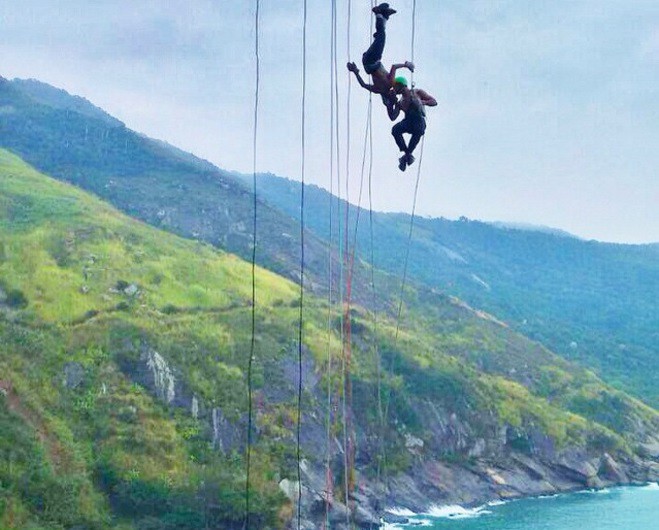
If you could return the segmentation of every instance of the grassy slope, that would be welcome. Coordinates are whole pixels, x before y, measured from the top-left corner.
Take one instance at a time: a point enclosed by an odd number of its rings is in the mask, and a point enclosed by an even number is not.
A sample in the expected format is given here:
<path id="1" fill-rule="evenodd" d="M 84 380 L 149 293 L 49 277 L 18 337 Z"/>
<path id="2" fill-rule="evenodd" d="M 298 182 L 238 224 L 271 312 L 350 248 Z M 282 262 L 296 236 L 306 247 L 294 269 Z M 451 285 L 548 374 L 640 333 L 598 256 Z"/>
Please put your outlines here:
<path id="1" fill-rule="evenodd" d="M 447 291 L 501 317 L 523 334 L 540 341 L 563 356 L 598 372 L 610 383 L 655 406 L 659 403 L 659 368 L 657 364 L 659 275 L 659 246 L 636 247 L 600 244 L 528 231 L 499 229 L 483 223 L 417 219 L 409 270 L 410 279 Z M 249 259 L 250 253 L 251 200 L 248 191 L 231 176 L 202 161 L 130 131 L 125 126 L 86 101 L 36 81 L 0 80 L 0 143 L 46 173 L 74 183 L 106 199 L 124 212 L 170 231 L 209 242 Z M 259 203 L 259 264 L 293 279 L 299 258 L 299 185 L 274 177 L 261 179 L 258 190 L 281 210 Z M 328 235 L 328 194 L 309 186 L 307 196 L 307 225 L 318 237 L 307 236 L 307 277 L 310 285 L 323 286 L 328 268 L 323 240 Z M 409 220 L 405 215 L 375 214 L 375 266 L 397 276 L 401 273 L 400 255 L 407 242 Z M 368 223 L 362 221 L 359 242 L 364 261 L 370 260 Z M 368 275 L 357 272 L 355 294 L 358 298 L 368 288 Z M 397 287 L 380 285 L 394 297 Z"/>
<path id="2" fill-rule="evenodd" d="M 246 409 L 245 372 L 250 340 L 250 265 L 232 255 L 154 229 L 129 218 L 75 188 L 39 174 L 16 157 L 0 149 L 0 336 L 2 340 L 0 379 L 5 395 L 0 397 L 0 526 L 10 528 L 66 528 L 78 524 L 93 528 L 193 528 L 208 525 L 239 526 L 242 507 L 242 456 L 238 453 L 223 454 L 210 447 L 207 422 L 194 420 L 186 410 L 166 406 L 135 378 L 133 369 L 145 347 L 157 350 L 172 365 L 181 384 L 208 407 L 220 407 L 227 417 L 240 422 Z M 488 421 L 513 426 L 536 425 L 562 446 L 594 442 L 612 451 L 632 451 L 640 435 L 634 424 L 657 431 L 657 413 L 621 394 L 607 389 L 590 373 L 576 369 L 540 347 L 454 301 L 429 293 L 411 293 L 413 305 L 435 308 L 423 314 L 410 312 L 397 342 L 393 323 L 380 316 L 377 339 L 385 363 L 395 368 L 396 376 L 384 376 L 383 388 L 392 394 L 390 420 L 419 436 L 427 436 L 415 405 L 428 401 L 472 419 L 476 427 L 489 432 Z M 294 392 L 269 402 L 267 397 L 281 364 L 295 359 L 297 286 L 271 273 L 257 268 L 257 327 L 255 379 L 259 436 L 254 458 L 254 521 L 261 526 L 274 526 L 286 513 L 286 502 L 276 488 L 277 479 L 295 476 L 293 461 Z M 360 428 L 376 433 L 377 361 L 372 349 L 373 329 L 370 316 L 358 307 L 355 314 L 354 373 Z M 327 340 L 325 302 L 308 296 L 305 311 L 305 343 L 322 377 Z M 392 471 L 406 467 L 403 433 L 391 428 L 388 438 Z M 71 389 L 63 384 L 67 363 L 74 362 L 84 368 L 83 382 Z M 305 396 L 305 405 L 322 417 L 323 411 L 312 393 Z M 120 288 L 134 283 L 140 293 L 130 296 Z M 332 344 L 337 364 L 340 350 L 335 330 Z M 446 454 L 447 459 L 466 455 Z"/>
<path id="3" fill-rule="evenodd" d="M 248 259 L 251 255 L 252 200 L 248 186 L 208 163 L 180 150 L 138 134 L 87 101 L 45 84 L 34 81 L 8 81 L 0 77 L 0 146 L 17 154 L 32 166 L 58 179 L 72 183 L 108 201 L 127 214 L 174 233 L 208 242 Z M 299 248 L 291 234 L 299 234 L 299 224 L 292 218 L 259 200 L 259 250 L 257 257 L 258 263 L 291 279 L 299 261 Z M 326 272 L 324 244 L 308 234 L 308 268 Z"/>
<path id="4" fill-rule="evenodd" d="M 607 381 L 655 406 L 659 403 L 659 356 L 657 351 L 659 314 L 659 245 L 622 245 L 602 243 L 536 231 L 501 228 L 475 221 L 417 218 L 410 250 L 409 275 L 412 280 L 449 292 L 504 319 L 523 334 L 541 342 L 562 355 L 596 371 Z M 400 257 L 408 245 L 409 215 L 374 212 L 374 260 L 377 267 L 393 274 L 401 273 Z M 296 212 L 299 183 L 271 175 L 262 175 L 259 181 L 260 192 L 275 206 L 292 215 Z M 327 233 L 329 193 L 310 185 L 306 193 L 308 207 L 307 227 L 322 237 Z M 361 217 L 358 245 L 364 259 L 370 259 L 371 236 L 366 211 Z"/>

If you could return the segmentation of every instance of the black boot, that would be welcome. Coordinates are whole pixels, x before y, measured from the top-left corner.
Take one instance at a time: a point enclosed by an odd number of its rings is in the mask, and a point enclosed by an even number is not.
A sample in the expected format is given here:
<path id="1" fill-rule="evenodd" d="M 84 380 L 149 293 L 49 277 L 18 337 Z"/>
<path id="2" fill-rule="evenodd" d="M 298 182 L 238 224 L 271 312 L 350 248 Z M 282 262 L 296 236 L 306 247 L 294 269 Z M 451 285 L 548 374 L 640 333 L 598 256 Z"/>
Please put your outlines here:
<path id="1" fill-rule="evenodd" d="M 372 12 L 377 15 L 380 14 L 384 16 L 384 18 L 388 20 L 389 16 L 396 13 L 397 11 L 391 8 L 390 8 L 388 3 L 383 3 L 373 8 L 372 7 Z"/>
<path id="2" fill-rule="evenodd" d="M 399 164 L 398 166 L 400 170 L 404 172 L 407 166 L 407 154 L 405 154 L 399 158 Z"/>

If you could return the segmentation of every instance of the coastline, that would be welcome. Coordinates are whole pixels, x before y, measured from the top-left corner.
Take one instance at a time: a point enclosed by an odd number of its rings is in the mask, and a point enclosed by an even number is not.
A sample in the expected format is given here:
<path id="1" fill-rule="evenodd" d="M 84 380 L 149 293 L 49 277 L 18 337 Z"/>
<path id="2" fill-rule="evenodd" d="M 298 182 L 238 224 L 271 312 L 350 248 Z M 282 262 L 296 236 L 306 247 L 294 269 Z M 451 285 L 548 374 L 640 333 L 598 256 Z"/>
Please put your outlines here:
<path id="1" fill-rule="evenodd" d="M 659 482 L 649 482 L 645 483 L 634 483 L 609 486 L 598 488 L 593 488 L 570 491 L 563 491 L 548 495 L 524 496 L 506 500 L 494 500 L 472 507 L 457 505 L 432 506 L 427 512 L 417 513 L 405 508 L 395 507 L 386 508 L 385 512 L 389 517 L 389 522 L 383 521 L 382 530 L 392 530 L 400 528 L 431 526 L 433 520 L 442 519 L 450 519 L 455 520 L 476 518 L 493 513 L 493 508 L 511 503 L 525 500 L 530 501 L 535 500 L 561 498 L 570 495 L 576 495 L 580 494 L 589 495 L 608 494 L 620 490 L 631 488 L 654 490 L 659 491 Z"/>

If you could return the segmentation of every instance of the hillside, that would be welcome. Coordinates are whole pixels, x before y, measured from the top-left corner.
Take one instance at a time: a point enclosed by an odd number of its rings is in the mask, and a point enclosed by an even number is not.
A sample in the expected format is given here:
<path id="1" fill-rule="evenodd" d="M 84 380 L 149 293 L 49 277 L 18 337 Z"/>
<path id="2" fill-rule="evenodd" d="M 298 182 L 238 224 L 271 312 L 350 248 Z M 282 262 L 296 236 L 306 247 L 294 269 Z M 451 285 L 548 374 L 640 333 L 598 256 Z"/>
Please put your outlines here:
<path id="1" fill-rule="evenodd" d="M 245 372 L 250 342 L 250 265 L 231 254 L 157 230 L 125 216 L 84 192 L 36 172 L 15 156 L 0 150 L 0 404 L 0 525 L 4 528 L 241 528 L 246 404 Z M 360 306 L 354 309 L 353 381 L 359 491 L 363 494 L 352 516 L 365 522 L 377 502 L 419 508 L 434 502 L 464 502 L 659 477 L 659 414 L 637 401 L 607 387 L 593 375 L 570 364 L 460 301 L 429 292 L 410 293 L 419 305 L 433 311 L 413 312 L 395 341 L 395 324 L 380 314 L 376 333 L 371 315 Z M 254 451 L 253 522 L 258 529 L 284 526 L 293 512 L 281 486 L 297 476 L 294 453 L 298 286 L 258 268 L 255 373 L 256 443 Z M 303 435 L 305 517 L 313 519 L 323 487 L 326 417 L 326 386 L 329 381 L 335 405 L 339 403 L 341 352 L 337 328 L 327 330 L 328 303 L 310 296 L 305 307 Z M 329 419 L 336 499 L 340 499 L 342 447 L 338 413 Z M 388 406 L 386 431 L 378 414 L 378 387 Z M 335 369 L 327 371 L 328 332 Z M 337 500 L 332 514 L 343 513 Z"/>
<path id="2" fill-rule="evenodd" d="M 657 351 L 659 322 L 659 245 L 638 246 L 614 245 L 579 240 L 560 234 L 492 226 L 472 220 L 418 219 L 410 251 L 409 280 L 456 296 L 503 319 L 516 330 L 596 372 L 612 384 L 654 406 L 659 406 L 659 356 Z M 251 257 L 252 212 L 251 183 L 171 146 L 139 135 L 89 102 L 38 81 L 0 80 L 0 147 L 8 148 L 42 171 L 95 193 L 126 213 L 177 234 L 207 242 L 247 259 Z M 258 236 L 257 263 L 296 281 L 299 275 L 299 184 L 267 174 L 259 177 Z M 374 213 L 374 255 L 380 308 L 395 313 L 402 259 L 406 251 L 409 217 L 403 214 Z M 311 186 L 307 189 L 306 288 L 323 295 L 328 283 L 329 193 Z M 363 214 L 358 239 L 354 297 L 363 305 L 370 305 L 370 230 Z"/>
<path id="3" fill-rule="evenodd" d="M 585 241 L 562 233 L 495 226 L 477 221 L 417 218 L 410 248 L 409 275 L 411 280 L 454 295 L 501 318 L 519 332 L 541 342 L 564 357 L 597 371 L 605 380 L 655 406 L 659 403 L 659 245 L 624 245 Z M 401 275 L 402 260 L 407 248 L 410 219 L 408 215 L 373 212 L 374 266 L 392 274 Z M 262 196 L 284 212 L 294 213 L 300 183 L 263 173 L 258 179 Z M 329 193 L 317 187 L 309 186 L 306 194 L 308 207 L 307 227 L 320 237 L 328 232 Z M 371 235 L 368 211 L 362 213 L 358 241 L 358 251 L 363 259 L 370 260 Z"/>
<path id="4" fill-rule="evenodd" d="M 123 212 L 153 225 L 183 236 L 208 242 L 248 259 L 252 255 L 253 209 L 251 190 L 238 180 L 208 163 L 163 142 L 150 139 L 129 129 L 123 124 L 86 100 L 34 80 L 7 80 L 0 77 L 0 147 L 11 150 L 36 168 L 58 179 L 72 183 L 108 201 Z M 293 279 L 298 278 L 299 248 L 295 238 L 299 236 L 299 224 L 296 220 L 260 200 L 258 206 L 257 263 Z M 307 265 L 311 286 L 322 283 L 319 277 L 327 271 L 327 254 L 324 243 L 309 233 L 307 239 Z"/>

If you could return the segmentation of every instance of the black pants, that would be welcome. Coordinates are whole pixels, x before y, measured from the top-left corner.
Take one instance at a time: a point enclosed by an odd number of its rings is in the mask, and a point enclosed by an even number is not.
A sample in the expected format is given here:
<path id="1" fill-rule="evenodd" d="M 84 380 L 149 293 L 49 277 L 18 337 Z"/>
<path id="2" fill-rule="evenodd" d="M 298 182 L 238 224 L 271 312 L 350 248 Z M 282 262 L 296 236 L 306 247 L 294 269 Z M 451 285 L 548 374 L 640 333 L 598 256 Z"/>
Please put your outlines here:
<path id="1" fill-rule="evenodd" d="M 414 115 L 408 115 L 401 121 L 393 126 L 392 133 L 397 145 L 401 151 L 407 154 L 411 154 L 417 146 L 422 137 L 425 132 L 426 126 L 425 117 Z M 411 137 L 408 144 L 406 144 L 402 134 L 407 133 L 411 135 Z"/>
<path id="2" fill-rule="evenodd" d="M 362 56 L 362 62 L 365 72 L 370 75 L 381 67 L 381 61 L 385 45 L 386 38 L 385 27 L 385 22 L 383 16 L 378 16 L 376 19 L 376 30 L 372 44 Z"/>

